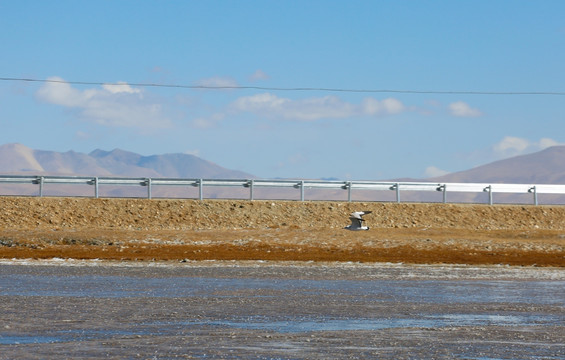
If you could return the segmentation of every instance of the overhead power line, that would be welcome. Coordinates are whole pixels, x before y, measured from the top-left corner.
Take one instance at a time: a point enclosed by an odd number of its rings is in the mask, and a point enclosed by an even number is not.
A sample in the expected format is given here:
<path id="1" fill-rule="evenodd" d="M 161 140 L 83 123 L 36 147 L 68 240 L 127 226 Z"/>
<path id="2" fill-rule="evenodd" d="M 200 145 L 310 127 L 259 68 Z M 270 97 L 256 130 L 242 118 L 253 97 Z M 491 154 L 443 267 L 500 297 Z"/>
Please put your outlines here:
<path id="1" fill-rule="evenodd" d="M 376 89 L 329 88 L 321 87 L 268 87 L 258 86 L 200 85 L 167 84 L 151 83 L 132 83 L 122 82 L 116 83 L 81 81 L 72 81 L 52 79 L 17 78 L 9 77 L 0 77 L 0 81 L 38 82 L 39 83 L 61 83 L 77 85 L 101 85 L 146 87 L 169 88 L 196 89 L 209 90 L 251 90 L 274 91 L 294 91 L 298 92 L 303 91 L 340 92 L 355 93 L 390 93 L 413 94 L 429 94 L 452 95 L 545 95 L 564 96 L 565 92 L 545 91 L 461 91 L 457 90 L 451 91 L 425 90 Z"/>

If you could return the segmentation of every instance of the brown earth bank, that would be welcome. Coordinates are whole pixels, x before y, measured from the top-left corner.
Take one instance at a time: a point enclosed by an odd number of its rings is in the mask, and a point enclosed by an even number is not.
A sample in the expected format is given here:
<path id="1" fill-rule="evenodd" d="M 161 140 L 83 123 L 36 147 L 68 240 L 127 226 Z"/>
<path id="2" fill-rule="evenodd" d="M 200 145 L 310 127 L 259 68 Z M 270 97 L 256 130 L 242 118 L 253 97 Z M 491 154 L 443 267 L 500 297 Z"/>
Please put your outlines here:
<path id="1" fill-rule="evenodd" d="M 54 258 L 141 260 L 277 260 L 490 264 L 553 266 L 565 267 L 565 206 L 378 203 L 218 200 L 108 199 L 74 198 L 0 197 L 0 258 Z M 367 231 L 348 231 L 343 229 L 352 211 L 373 211 L 365 217 L 371 229 Z"/>

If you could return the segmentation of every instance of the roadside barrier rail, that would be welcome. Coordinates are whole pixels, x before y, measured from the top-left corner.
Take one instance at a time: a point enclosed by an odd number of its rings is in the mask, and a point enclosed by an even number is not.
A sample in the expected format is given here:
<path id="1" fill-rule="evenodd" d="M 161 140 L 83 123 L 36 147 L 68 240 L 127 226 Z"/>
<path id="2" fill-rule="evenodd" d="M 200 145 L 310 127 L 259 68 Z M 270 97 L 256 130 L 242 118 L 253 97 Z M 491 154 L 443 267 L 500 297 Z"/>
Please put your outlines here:
<path id="1" fill-rule="evenodd" d="M 300 190 L 300 201 L 305 201 L 305 189 L 324 189 L 343 190 L 347 191 L 348 202 L 351 202 L 353 193 L 358 190 L 394 191 L 396 195 L 396 202 L 401 202 L 401 193 L 408 191 L 443 192 L 443 203 L 448 202 L 448 194 L 461 192 L 476 193 L 487 192 L 489 196 L 489 204 L 493 205 L 495 193 L 533 194 L 533 204 L 538 205 L 538 194 L 560 194 L 565 195 L 565 185 L 537 184 L 461 183 L 392 182 L 368 181 L 309 180 L 277 179 L 197 179 L 175 178 L 143 178 L 109 177 L 63 176 L 0 175 L 0 184 L 34 184 L 39 186 L 38 196 L 43 197 L 45 184 L 78 184 L 94 186 L 94 198 L 100 198 L 99 187 L 111 185 L 116 186 L 140 186 L 147 187 L 147 198 L 152 199 L 152 189 L 157 186 L 173 186 L 198 187 L 198 200 L 204 200 L 204 187 L 236 187 L 249 189 L 249 199 L 254 201 L 256 188 L 292 188 Z"/>

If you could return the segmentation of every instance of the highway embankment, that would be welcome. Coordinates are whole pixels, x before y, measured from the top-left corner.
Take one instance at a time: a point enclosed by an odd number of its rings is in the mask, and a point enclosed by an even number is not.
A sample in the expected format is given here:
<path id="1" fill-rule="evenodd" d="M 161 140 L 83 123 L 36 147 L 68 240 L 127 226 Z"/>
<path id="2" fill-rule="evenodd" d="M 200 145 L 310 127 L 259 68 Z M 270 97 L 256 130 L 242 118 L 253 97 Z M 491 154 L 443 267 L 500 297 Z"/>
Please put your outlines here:
<path id="1" fill-rule="evenodd" d="M 559 206 L 385 203 L 372 203 L 222 200 L 116 199 L 29 197 L 0 197 L 0 258 L 64 258 L 134 260 L 261 260 L 334 261 L 495 264 L 553 266 L 565 266 L 565 206 Z M 373 211 L 366 218 L 370 231 L 353 232 L 342 229 L 348 222 L 349 213 L 360 210 Z"/>

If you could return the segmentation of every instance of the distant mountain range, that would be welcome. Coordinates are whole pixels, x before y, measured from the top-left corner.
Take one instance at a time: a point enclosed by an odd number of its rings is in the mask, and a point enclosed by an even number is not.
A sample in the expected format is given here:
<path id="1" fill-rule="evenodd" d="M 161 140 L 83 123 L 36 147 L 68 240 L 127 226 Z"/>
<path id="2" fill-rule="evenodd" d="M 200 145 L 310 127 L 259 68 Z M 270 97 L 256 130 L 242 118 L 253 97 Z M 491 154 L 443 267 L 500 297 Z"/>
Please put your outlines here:
<path id="1" fill-rule="evenodd" d="M 497 183 L 516 184 L 565 184 L 565 146 L 554 146 L 538 152 L 514 157 L 494 162 L 467 170 L 453 173 L 438 177 L 425 179 L 424 181 L 443 183 L 482 183 L 493 184 Z M 488 201 L 488 194 L 466 193 L 448 194 L 449 201 L 460 202 L 484 203 Z M 502 203 L 533 203 L 532 194 L 500 194 L 495 194 L 495 201 Z M 549 203 L 561 204 L 565 203 L 565 196 L 559 195 L 539 195 L 540 203 L 551 204 Z M 417 201 L 429 201 L 433 196 L 429 194 L 419 194 L 412 200 Z"/>
<path id="2" fill-rule="evenodd" d="M 553 146 L 538 152 L 514 157 L 494 162 L 467 170 L 453 173 L 438 177 L 426 179 L 426 181 L 441 182 L 466 182 L 499 183 L 536 184 L 565 184 L 565 146 Z"/>
<path id="3" fill-rule="evenodd" d="M 71 151 L 63 152 L 36 150 L 20 144 L 0 144 L 0 174 L 66 175 L 103 176 L 192 178 L 229 179 L 252 179 L 257 177 L 241 171 L 228 169 L 193 155 L 179 153 L 145 156 L 119 149 L 108 151 L 97 149 L 88 154 Z M 565 184 L 565 146 L 554 146 L 538 152 L 514 157 L 494 162 L 467 170 L 453 173 L 438 177 L 422 179 L 403 179 L 407 181 L 457 182 L 512 183 L 543 184 Z"/>
<path id="4" fill-rule="evenodd" d="M 171 154 L 144 156 L 119 149 L 107 151 L 97 149 L 88 154 L 71 151 L 61 153 L 52 151 L 35 150 L 20 144 L 6 144 L 0 146 L 0 174 L 67 175 L 102 176 L 141 177 L 197 178 L 224 179 L 252 179 L 256 176 L 240 171 L 228 169 L 193 155 L 179 153 Z"/>

